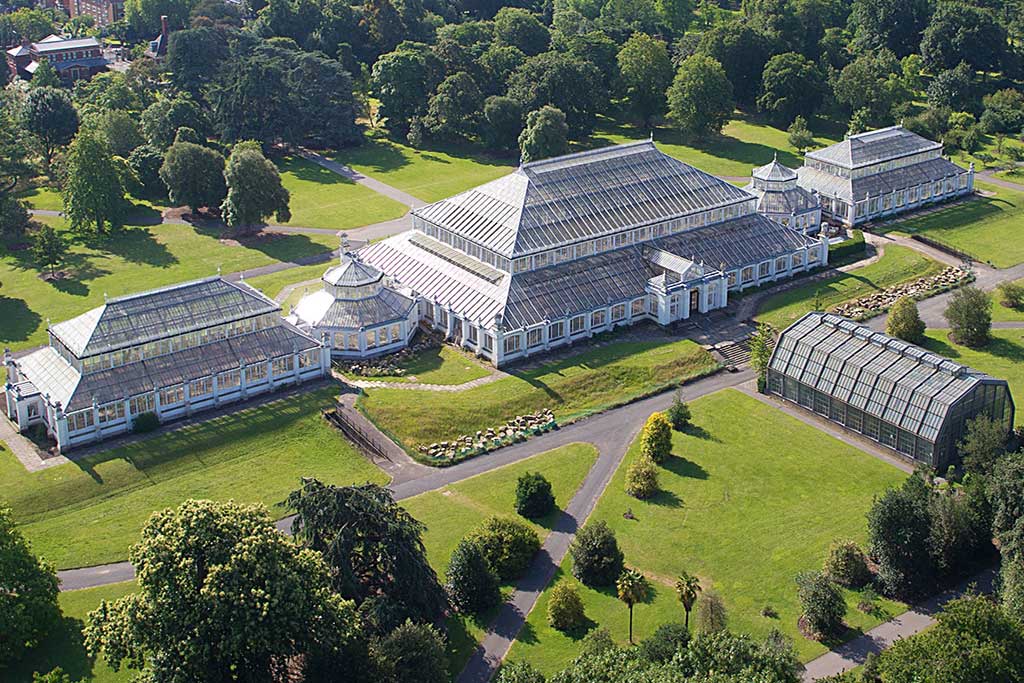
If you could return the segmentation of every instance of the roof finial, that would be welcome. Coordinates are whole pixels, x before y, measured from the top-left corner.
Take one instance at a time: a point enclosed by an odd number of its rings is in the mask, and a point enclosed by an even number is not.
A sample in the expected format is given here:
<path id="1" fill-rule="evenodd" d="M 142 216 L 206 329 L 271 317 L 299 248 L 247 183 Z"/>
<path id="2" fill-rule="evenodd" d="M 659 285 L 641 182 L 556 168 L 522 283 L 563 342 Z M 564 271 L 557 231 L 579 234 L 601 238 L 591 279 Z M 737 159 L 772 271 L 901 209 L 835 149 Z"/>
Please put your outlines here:
<path id="1" fill-rule="evenodd" d="M 105 303 L 107 302 L 108 298 L 108 296 L 106 292 L 104 292 L 103 296 Z"/>
<path id="2" fill-rule="evenodd" d="M 218 265 L 216 270 L 218 278 L 219 277 L 221 276 L 221 267 L 222 266 Z"/>
<path id="3" fill-rule="evenodd" d="M 777 163 L 777 150 L 775 150 L 773 154 L 773 163 Z"/>

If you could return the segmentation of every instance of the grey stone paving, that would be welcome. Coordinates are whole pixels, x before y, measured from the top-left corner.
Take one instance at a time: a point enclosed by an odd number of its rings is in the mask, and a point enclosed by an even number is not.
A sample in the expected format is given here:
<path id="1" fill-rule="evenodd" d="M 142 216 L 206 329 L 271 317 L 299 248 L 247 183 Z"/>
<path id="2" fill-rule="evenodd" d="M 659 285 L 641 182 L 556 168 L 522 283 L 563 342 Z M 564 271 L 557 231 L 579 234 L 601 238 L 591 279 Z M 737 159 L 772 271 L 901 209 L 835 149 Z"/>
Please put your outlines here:
<path id="1" fill-rule="evenodd" d="M 44 453 L 39 450 L 33 442 L 21 434 L 5 414 L 0 413 L 0 441 L 4 442 L 27 471 L 35 472 L 59 465 L 69 463 L 68 459 L 61 455 L 44 457 Z M 5 400 L 3 392 L 0 392 L 0 401 Z"/>

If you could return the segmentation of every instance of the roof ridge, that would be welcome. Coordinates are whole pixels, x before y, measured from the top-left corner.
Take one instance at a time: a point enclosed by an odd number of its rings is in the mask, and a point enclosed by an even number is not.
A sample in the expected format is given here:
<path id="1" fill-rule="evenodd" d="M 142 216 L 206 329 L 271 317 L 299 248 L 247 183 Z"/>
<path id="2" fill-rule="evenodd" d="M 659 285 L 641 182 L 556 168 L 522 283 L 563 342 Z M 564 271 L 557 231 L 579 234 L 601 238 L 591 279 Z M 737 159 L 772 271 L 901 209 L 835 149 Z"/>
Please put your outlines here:
<path id="1" fill-rule="evenodd" d="M 211 282 L 217 280 L 222 280 L 228 282 L 219 275 L 215 275 L 199 279 L 176 283 L 160 287 L 124 295 L 107 299 L 105 305 L 133 300 L 165 292 L 173 291 Z"/>
<path id="2" fill-rule="evenodd" d="M 519 169 L 534 169 L 547 165 L 568 160 L 581 159 L 590 156 L 595 156 L 616 149 L 630 149 L 636 147 L 649 147 L 656 148 L 653 140 L 649 139 L 609 145 L 575 152 L 525 163 L 520 165 Z"/>

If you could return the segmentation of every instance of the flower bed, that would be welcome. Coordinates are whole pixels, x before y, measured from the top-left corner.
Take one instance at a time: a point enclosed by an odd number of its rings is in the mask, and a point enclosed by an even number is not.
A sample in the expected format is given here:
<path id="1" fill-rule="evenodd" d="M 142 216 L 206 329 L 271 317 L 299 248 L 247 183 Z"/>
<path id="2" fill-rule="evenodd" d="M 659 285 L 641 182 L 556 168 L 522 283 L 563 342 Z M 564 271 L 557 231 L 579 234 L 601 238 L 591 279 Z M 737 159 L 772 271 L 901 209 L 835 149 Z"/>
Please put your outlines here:
<path id="1" fill-rule="evenodd" d="M 556 428 L 557 424 L 553 411 L 545 409 L 533 414 L 521 415 L 513 418 L 500 427 L 477 431 L 474 435 L 462 435 L 451 441 L 444 441 L 418 447 L 421 458 L 435 465 L 445 465 L 454 464 L 468 458 L 483 454 Z"/>
<path id="2" fill-rule="evenodd" d="M 924 277 L 889 287 L 874 293 L 834 306 L 830 312 L 858 321 L 862 321 L 886 312 L 898 299 L 908 296 L 916 300 L 921 300 L 964 285 L 974 280 L 973 274 L 958 267 L 949 266 L 937 275 Z"/>

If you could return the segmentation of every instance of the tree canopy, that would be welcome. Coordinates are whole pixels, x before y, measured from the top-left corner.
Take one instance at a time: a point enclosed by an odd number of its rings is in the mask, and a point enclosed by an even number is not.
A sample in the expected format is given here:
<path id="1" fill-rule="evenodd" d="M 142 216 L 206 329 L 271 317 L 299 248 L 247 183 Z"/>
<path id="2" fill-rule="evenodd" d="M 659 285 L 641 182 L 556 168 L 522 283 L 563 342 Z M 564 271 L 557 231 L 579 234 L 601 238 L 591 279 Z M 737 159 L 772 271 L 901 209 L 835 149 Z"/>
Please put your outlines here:
<path id="1" fill-rule="evenodd" d="M 9 508 L 0 507 L 0 632 L 3 636 L 0 640 L 0 668 L 14 662 L 29 648 L 38 643 L 61 615 L 57 604 L 58 584 L 56 573 L 53 567 L 33 554 L 28 544 L 15 525 Z"/>
<path id="2" fill-rule="evenodd" d="M 283 187 L 279 172 L 275 164 L 264 157 L 257 143 L 238 143 L 228 159 L 224 174 L 227 191 L 222 207 L 222 214 L 227 225 L 241 231 L 258 227 L 272 215 L 281 223 L 291 220 L 288 190 Z"/>

